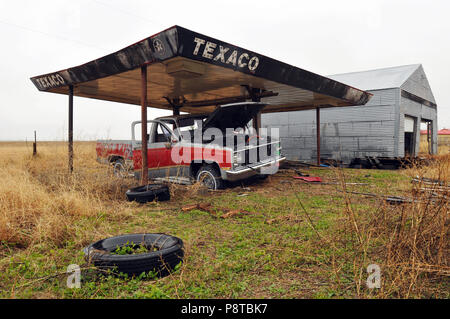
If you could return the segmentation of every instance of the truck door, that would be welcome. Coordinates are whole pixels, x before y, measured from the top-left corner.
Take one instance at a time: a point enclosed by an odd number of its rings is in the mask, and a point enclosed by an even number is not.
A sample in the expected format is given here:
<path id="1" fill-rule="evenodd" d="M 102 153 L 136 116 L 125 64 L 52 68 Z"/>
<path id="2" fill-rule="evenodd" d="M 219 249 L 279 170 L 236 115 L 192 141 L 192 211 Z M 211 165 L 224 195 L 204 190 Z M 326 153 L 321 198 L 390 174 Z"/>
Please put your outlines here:
<path id="1" fill-rule="evenodd" d="M 159 122 L 155 122 L 152 126 L 150 134 L 150 140 L 148 151 L 148 157 L 149 177 L 155 178 L 158 177 L 162 177 L 177 176 L 177 164 L 172 159 L 172 147 L 177 142 L 173 133 L 166 124 Z"/>
<path id="2" fill-rule="evenodd" d="M 159 177 L 163 174 L 162 170 L 169 164 L 168 159 L 170 159 L 170 152 L 171 144 L 164 141 L 170 141 L 169 134 L 172 134 L 171 130 L 162 122 L 154 120 L 147 121 L 148 130 L 147 135 L 148 143 L 147 147 L 148 151 L 148 159 L 149 177 L 152 178 Z M 142 156 L 141 152 L 142 146 L 142 141 L 139 139 L 140 135 L 140 129 L 141 121 L 136 121 L 132 123 L 132 138 L 133 160 L 135 174 L 141 170 L 142 166 Z M 162 126 L 164 130 L 163 132 Z"/>

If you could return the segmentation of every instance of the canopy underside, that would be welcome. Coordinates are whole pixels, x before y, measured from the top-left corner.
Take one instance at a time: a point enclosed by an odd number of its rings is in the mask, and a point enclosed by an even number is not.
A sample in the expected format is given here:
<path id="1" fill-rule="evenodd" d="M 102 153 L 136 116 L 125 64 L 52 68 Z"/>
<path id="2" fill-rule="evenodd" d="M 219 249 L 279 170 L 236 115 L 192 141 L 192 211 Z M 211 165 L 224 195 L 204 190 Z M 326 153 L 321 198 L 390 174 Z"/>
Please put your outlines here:
<path id="1" fill-rule="evenodd" d="M 321 107 L 358 105 L 365 104 L 370 97 L 368 93 L 333 80 L 301 69 L 180 27 L 175 26 L 114 53 L 79 66 L 57 72 L 30 78 L 40 91 L 69 94 L 69 88 L 73 87 L 75 96 L 139 105 L 141 104 L 141 67 L 146 66 L 147 72 L 147 84 L 148 106 L 170 110 L 176 107 L 182 112 L 199 113 L 211 112 L 216 105 L 260 99 L 268 105 L 263 112 L 290 111 Z"/>
<path id="2" fill-rule="evenodd" d="M 270 104 L 264 109 L 263 113 L 282 111 L 293 111 L 313 108 L 317 106 L 327 107 L 349 105 L 345 101 L 309 91 L 278 83 L 251 75 L 238 72 L 219 66 L 201 63 L 205 74 L 196 76 L 172 76 L 167 73 L 167 65 L 173 62 L 182 60 L 187 63 L 193 61 L 180 56 L 164 62 L 152 64 L 147 67 L 147 81 L 148 107 L 172 110 L 172 107 L 164 97 L 171 99 L 184 97 L 186 105 L 190 102 L 215 102 L 215 100 L 248 96 L 247 87 L 263 89 L 278 95 L 263 98 L 264 102 Z M 141 69 L 135 69 L 126 72 L 74 85 L 74 95 L 89 98 L 139 105 L 141 93 L 140 89 L 141 75 Z M 194 113 L 212 112 L 216 105 L 212 104 L 208 106 L 184 106 L 179 109 L 183 112 Z M 48 90 L 48 92 L 67 94 L 70 89 L 66 86 Z"/>

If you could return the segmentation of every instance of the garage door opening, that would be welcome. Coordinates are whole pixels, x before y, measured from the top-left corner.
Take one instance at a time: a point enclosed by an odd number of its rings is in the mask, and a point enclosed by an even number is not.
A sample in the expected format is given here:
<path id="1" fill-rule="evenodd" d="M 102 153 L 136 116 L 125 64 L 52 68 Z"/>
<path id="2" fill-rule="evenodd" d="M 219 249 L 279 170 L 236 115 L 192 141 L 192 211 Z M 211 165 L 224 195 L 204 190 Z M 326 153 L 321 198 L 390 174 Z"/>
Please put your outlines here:
<path id="1" fill-rule="evenodd" d="M 404 141 L 405 153 L 405 157 L 410 156 L 415 156 L 415 148 L 416 124 L 416 118 L 407 116 L 405 116 Z"/>
<path id="2" fill-rule="evenodd" d="M 421 134 L 420 138 L 419 153 L 422 154 L 432 154 L 432 121 L 430 120 L 422 120 L 420 126 L 420 130 Z"/>

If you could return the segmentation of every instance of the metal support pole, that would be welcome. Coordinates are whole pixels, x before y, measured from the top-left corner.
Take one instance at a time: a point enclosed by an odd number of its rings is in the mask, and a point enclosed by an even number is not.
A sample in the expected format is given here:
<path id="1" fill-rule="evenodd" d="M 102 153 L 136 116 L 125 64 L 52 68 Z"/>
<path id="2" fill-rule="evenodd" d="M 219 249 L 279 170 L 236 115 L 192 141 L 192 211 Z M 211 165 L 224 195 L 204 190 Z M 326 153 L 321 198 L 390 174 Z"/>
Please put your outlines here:
<path id="1" fill-rule="evenodd" d="M 36 156 L 37 154 L 37 144 L 36 131 L 34 131 L 34 136 L 33 151 L 33 156 Z"/>
<path id="2" fill-rule="evenodd" d="M 261 102 L 261 98 L 257 95 L 259 95 L 263 92 L 261 89 L 257 88 L 250 88 L 248 85 L 246 88 L 252 98 L 252 102 Z M 253 118 L 253 127 L 258 135 L 260 133 L 261 123 L 261 112 L 258 112 Z"/>
<path id="3" fill-rule="evenodd" d="M 73 85 L 69 85 L 69 99 L 68 130 L 68 160 L 69 172 L 72 173 L 73 171 L 73 96 L 74 90 Z"/>
<path id="4" fill-rule="evenodd" d="M 258 134 L 261 127 L 261 112 L 258 112 L 253 118 L 253 127 L 256 131 Z"/>
<path id="5" fill-rule="evenodd" d="M 261 112 L 258 112 L 253 118 L 253 127 L 255 131 L 257 136 L 260 136 L 261 132 L 260 130 L 261 128 Z M 257 153 L 257 161 L 260 161 L 260 149 L 259 151 L 260 139 L 258 138 L 256 139 Z"/>
<path id="6" fill-rule="evenodd" d="M 147 126 L 147 66 L 143 66 L 141 69 L 141 124 L 142 156 L 142 164 L 141 181 L 141 185 L 148 185 L 148 152 L 147 147 L 148 149 Z"/>
<path id="7" fill-rule="evenodd" d="M 174 100 L 173 98 L 173 115 L 175 116 L 180 115 L 180 108 L 182 104 L 181 105 L 180 100 L 179 98 L 175 98 Z"/>
<path id="8" fill-rule="evenodd" d="M 316 109 L 316 131 L 317 153 L 317 165 L 320 165 L 321 150 L 320 149 L 320 109 L 318 106 Z"/>
<path id="9" fill-rule="evenodd" d="M 427 122 L 427 138 L 428 152 L 431 156 L 432 153 L 432 149 L 431 138 L 431 122 Z"/>

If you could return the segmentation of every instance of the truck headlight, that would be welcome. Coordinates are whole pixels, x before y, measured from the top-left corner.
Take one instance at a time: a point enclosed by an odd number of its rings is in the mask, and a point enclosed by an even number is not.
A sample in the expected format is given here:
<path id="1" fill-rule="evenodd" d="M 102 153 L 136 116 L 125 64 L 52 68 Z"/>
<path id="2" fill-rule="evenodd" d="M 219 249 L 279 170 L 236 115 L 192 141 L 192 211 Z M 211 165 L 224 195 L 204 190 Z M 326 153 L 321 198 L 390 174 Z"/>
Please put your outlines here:
<path id="1" fill-rule="evenodd" d="M 280 157 L 282 148 L 281 145 L 280 141 L 277 145 L 276 150 L 277 148 L 276 152 L 278 156 L 279 155 Z"/>

